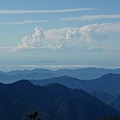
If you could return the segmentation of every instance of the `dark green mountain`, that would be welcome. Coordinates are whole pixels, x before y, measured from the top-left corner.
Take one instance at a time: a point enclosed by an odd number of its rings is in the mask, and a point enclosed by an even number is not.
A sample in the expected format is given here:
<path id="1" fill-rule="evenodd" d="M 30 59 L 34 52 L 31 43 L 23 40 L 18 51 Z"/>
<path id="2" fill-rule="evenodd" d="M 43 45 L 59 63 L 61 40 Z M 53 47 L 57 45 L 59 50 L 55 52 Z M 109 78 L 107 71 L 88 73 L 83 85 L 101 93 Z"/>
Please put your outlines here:
<path id="1" fill-rule="evenodd" d="M 71 89 L 64 86 L 56 83 L 54 84 L 50 84 L 42 87 L 33 85 L 33 84 L 26 80 L 22 80 L 11 84 L 0 84 L 0 119 L 3 120 L 27 120 L 26 115 L 27 115 L 36 111 L 39 113 L 39 117 L 43 120 L 92 120 L 96 120 L 105 116 L 116 116 L 120 115 L 120 113 L 107 105 L 94 97 L 87 93 L 82 90 L 75 89 Z"/>

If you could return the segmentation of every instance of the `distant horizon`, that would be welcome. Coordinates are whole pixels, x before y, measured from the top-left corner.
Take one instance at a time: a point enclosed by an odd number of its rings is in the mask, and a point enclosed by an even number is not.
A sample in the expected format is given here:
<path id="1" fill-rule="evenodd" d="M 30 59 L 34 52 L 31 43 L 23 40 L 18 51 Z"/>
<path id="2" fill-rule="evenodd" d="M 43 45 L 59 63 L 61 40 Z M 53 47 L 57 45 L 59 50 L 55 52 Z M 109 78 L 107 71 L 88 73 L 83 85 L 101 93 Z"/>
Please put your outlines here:
<path id="1" fill-rule="evenodd" d="M 26 70 L 30 71 L 29 70 L 31 71 L 37 69 L 44 69 L 54 71 L 59 70 L 63 70 L 67 69 L 70 70 L 83 69 L 87 69 L 91 68 L 98 69 L 115 69 L 113 70 L 118 69 L 120 68 L 120 67 L 111 67 L 107 66 L 105 67 L 97 65 L 96 66 L 86 65 L 20 65 L 22 66 L 17 66 L 11 69 L 6 68 L 5 70 L 5 68 L 1 69 L 0 70 L 2 72 L 6 72 L 4 73 L 8 72 L 15 71 L 19 70 L 17 71 L 21 70 L 19 71 L 23 70 L 22 71 Z"/>

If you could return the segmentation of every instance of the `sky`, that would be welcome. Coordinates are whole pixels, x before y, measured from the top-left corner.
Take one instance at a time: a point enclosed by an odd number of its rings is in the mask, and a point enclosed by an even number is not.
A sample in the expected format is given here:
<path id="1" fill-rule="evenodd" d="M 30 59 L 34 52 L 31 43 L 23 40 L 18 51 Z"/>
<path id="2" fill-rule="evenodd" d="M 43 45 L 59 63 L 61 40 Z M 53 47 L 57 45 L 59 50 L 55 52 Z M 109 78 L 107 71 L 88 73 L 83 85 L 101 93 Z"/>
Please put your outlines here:
<path id="1" fill-rule="evenodd" d="M 0 71 L 8 71 L 18 69 L 32 69 L 36 68 L 57 69 L 68 68 L 73 69 L 78 68 L 91 67 L 116 68 L 120 67 L 120 13 L 120 0 L 0 0 Z"/>

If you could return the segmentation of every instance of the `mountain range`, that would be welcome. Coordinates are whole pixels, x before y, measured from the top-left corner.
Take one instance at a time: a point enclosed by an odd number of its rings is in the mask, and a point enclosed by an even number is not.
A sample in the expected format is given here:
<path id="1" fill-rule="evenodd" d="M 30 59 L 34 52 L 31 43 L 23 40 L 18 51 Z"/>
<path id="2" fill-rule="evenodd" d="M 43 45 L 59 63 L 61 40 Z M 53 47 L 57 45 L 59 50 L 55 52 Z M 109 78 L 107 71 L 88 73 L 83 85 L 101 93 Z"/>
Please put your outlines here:
<path id="1" fill-rule="evenodd" d="M 66 76 L 52 78 L 48 79 L 40 80 L 30 80 L 33 84 L 42 86 L 50 83 L 58 83 L 66 86 L 70 88 L 74 88 L 81 89 L 91 94 L 97 98 L 101 100 L 107 104 L 115 108 L 116 109 L 120 110 L 120 101 L 119 103 L 120 99 L 120 74 L 114 74 L 111 73 L 104 75 L 101 77 L 96 79 L 90 80 L 81 80 L 74 78 Z"/>
<path id="2" fill-rule="evenodd" d="M 5 83 L 10 83 L 23 79 L 30 79 L 28 80 L 32 79 L 37 80 L 47 79 L 55 77 L 67 76 L 79 79 L 85 80 L 89 80 L 96 79 L 104 75 L 105 74 L 112 73 L 116 74 L 120 74 L 120 68 L 116 69 L 112 69 L 96 68 L 84 68 L 82 69 L 73 69 L 75 70 L 69 69 L 63 69 L 52 71 L 53 70 L 43 69 L 25 70 L 16 70 L 8 72 L 2 72 L 1 70 L 0 75 L 0 82 Z"/>
<path id="3" fill-rule="evenodd" d="M 76 78 L 68 77 L 69 76 L 56 77 L 48 79 L 38 80 L 30 80 L 33 84 L 38 85 L 42 85 L 40 86 L 45 85 L 51 83 L 57 83 L 62 84 L 68 87 L 72 88 L 76 88 L 85 90 L 85 91 L 90 93 L 95 91 L 99 91 L 100 93 L 100 91 L 108 93 L 112 95 L 116 95 L 120 94 L 120 74 L 114 74 L 110 73 L 105 75 L 104 75 L 101 77 L 96 79 L 90 80 L 81 80 Z"/>
<path id="4" fill-rule="evenodd" d="M 53 83 L 43 86 L 38 86 L 34 85 L 30 82 L 27 80 L 22 80 L 10 84 L 6 84 L 0 83 L 0 119 L 3 120 L 27 120 L 29 119 L 25 116 L 36 111 L 39 113 L 39 117 L 43 120 L 93 120 L 97 120 L 100 118 L 107 116 L 120 116 L 120 112 L 112 108 L 98 99 L 94 97 L 86 92 L 80 89 L 72 89 L 57 83 Z"/>

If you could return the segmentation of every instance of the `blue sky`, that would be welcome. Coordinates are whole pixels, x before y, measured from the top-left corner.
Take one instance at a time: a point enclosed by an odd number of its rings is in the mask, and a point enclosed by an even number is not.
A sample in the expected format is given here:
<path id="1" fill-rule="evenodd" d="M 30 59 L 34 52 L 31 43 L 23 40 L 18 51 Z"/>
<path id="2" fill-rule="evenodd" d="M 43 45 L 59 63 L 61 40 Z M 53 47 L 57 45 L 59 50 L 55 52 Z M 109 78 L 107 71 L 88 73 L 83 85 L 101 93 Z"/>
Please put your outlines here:
<path id="1" fill-rule="evenodd" d="M 120 8 L 120 1 L 118 0 L 56 0 L 0 0 L 0 70 L 7 71 L 15 69 L 33 69 L 37 67 L 54 69 L 65 68 L 70 68 L 93 67 L 120 67 L 120 61 L 119 63 L 120 55 Z"/>

